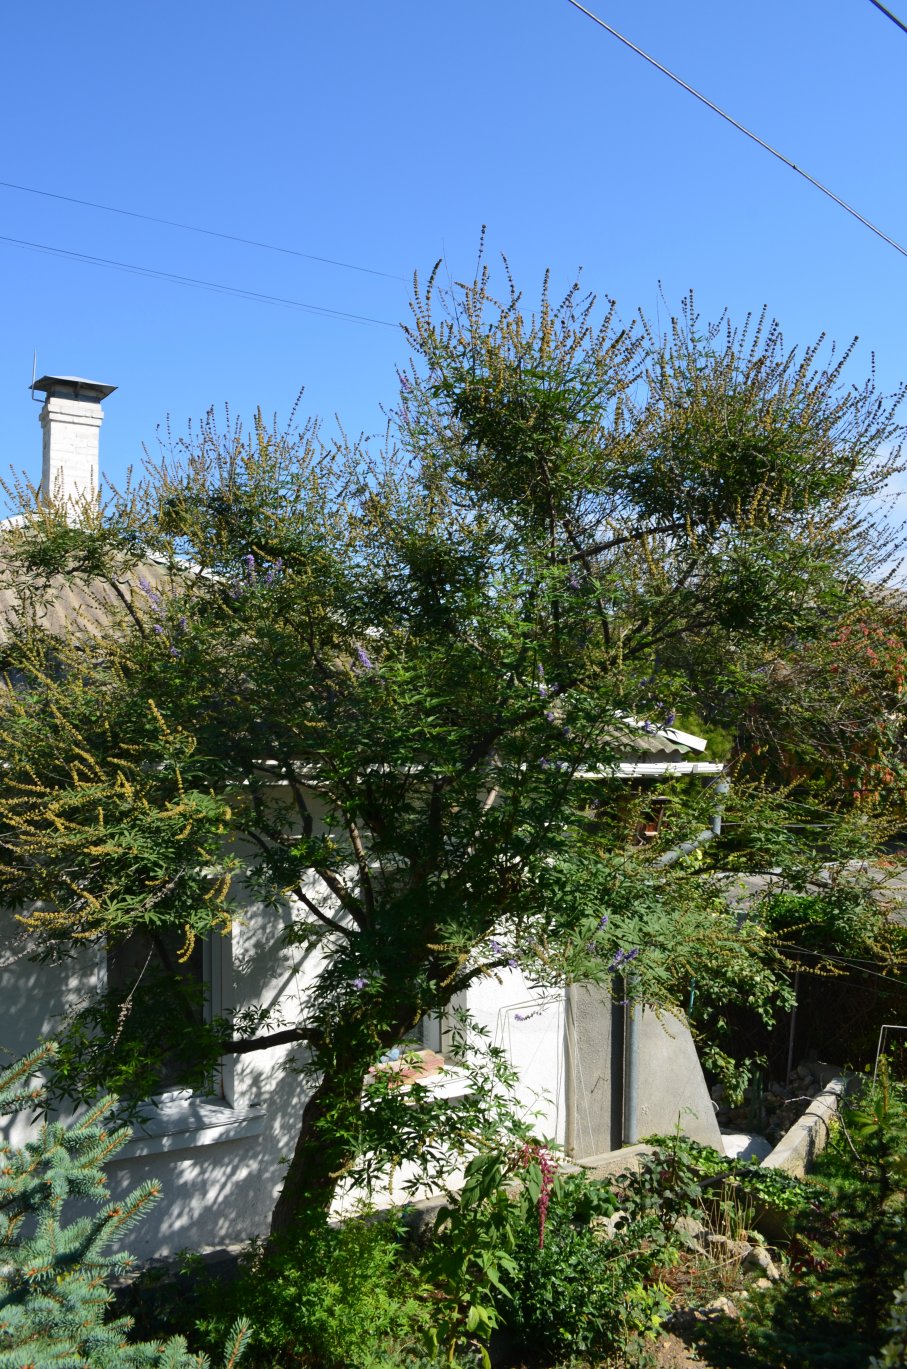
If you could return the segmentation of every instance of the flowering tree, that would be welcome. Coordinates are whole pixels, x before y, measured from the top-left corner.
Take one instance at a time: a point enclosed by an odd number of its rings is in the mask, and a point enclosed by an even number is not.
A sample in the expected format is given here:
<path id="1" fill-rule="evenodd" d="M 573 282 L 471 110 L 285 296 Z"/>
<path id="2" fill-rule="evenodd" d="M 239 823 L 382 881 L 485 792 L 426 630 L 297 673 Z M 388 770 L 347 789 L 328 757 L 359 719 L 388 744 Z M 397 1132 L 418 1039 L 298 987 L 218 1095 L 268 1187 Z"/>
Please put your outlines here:
<path id="1" fill-rule="evenodd" d="M 655 726 L 678 720 L 745 737 L 744 719 L 773 714 L 760 746 L 805 745 L 823 721 L 805 707 L 792 725 L 776 701 L 785 688 L 775 664 L 791 651 L 822 650 L 877 611 L 864 586 L 887 552 L 865 509 L 896 467 L 896 402 L 842 383 L 843 359 L 822 366 L 817 349 L 789 350 L 774 324 L 703 327 L 690 304 L 667 336 L 619 323 L 613 307 L 598 325 L 576 289 L 528 317 L 515 290 L 498 303 L 486 275 L 440 299 L 433 279 L 414 298 L 411 350 L 386 448 L 321 440 L 317 427 L 218 432 L 210 419 L 195 438 L 172 446 L 137 487 L 79 518 L 37 502 L 5 540 L 7 579 L 17 609 L 5 646 L 9 686 L 1 700 L 0 899 L 23 910 L 25 928 L 43 954 L 103 935 L 178 933 L 175 957 L 191 955 L 195 938 L 222 930 L 232 913 L 237 872 L 264 903 L 295 897 L 290 940 L 318 946 L 321 970 L 303 1019 L 287 1027 L 252 1018 L 205 1027 L 187 1004 L 133 986 L 82 1015 L 71 1063 L 124 1092 L 146 1090 L 158 1067 L 149 1041 L 203 1075 L 218 1054 L 295 1044 L 314 1076 L 273 1223 L 281 1229 L 304 1208 L 324 1209 L 376 1113 L 359 1105 L 367 1066 L 476 979 L 519 963 L 535 983 L 612 978 L 632 960 L 635 991 L 645 1002 L 677 1007 L 696 975 L 700 995 L 739 996 L 767 1014 L 780 989 L 780 960 L 754 918 L 741 926 L 703 874 L 709 867 L 790 868 L 799 879 L 829 853 L 870 849 L 870 827 L 847 821 L 819 855 L 781 793 L 735 786 L 726 813 L 734 837 L 694 865 L 658 866 L 658 855 L 700 830 L 714 800 L 696 785 L 676 784 L 657 840 L 634 846 L 642 798 L 615 776 L 631 714 Z M 63 580 L 93 596 L 90 626 L 54 625 L 42 614 Z M 829 784 L 820 801 L 828 825 L 842 796 Z M 817 814 L 804 793 L 795 814 L 801 824 Z"/>

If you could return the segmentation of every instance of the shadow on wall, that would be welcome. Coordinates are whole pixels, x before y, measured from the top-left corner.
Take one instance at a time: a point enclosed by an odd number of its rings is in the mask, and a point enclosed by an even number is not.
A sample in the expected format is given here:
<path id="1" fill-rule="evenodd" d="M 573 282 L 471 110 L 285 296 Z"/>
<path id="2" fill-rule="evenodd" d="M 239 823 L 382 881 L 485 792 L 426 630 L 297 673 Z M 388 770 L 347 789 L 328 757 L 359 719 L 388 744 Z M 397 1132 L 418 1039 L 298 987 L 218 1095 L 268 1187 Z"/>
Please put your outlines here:
<path id="1" fill-rule="evenodd" d="M 34 963 L 26 954 L 27 943 L 20 925 L 9 910 L 0 910 L 0 1062 L 7 1064 L 31 1052 L 41 1040 L 53 1036 L 59 1031 L 62 1019 L 96 990 L 98 979 L 98 954 L 95 948 L 85 948 L 56 963 Z M 28 1133 L 30 1113 L 20 1113 L 13 1117 L 0 1119 L 0 1133 L 14 1144 L 21 1144 Z"/>
<path id="2" fill-rule="evenodd" d="M 268 1231 L 272 1209 L 284 1178 L 285 1159 L 295 1145 L 294 1121 L 299 1121 L 307 1094 L 302 1080 L 278 1067 L 284 1052 L 265 1052 L 272 1069 L 265 1128 L 259 1135 L 162 1155 L 113 1162 L 108 1169 L 112 1197 L 121 1198 L 142 1182 L 153 1178 L 162 1185 L 162 1198 L 137 1227 L 127 1233 L 123 1245 L 139 1260 L 175 1254 L 185 1249 L 200 1250 L 240 1244 Z"/>

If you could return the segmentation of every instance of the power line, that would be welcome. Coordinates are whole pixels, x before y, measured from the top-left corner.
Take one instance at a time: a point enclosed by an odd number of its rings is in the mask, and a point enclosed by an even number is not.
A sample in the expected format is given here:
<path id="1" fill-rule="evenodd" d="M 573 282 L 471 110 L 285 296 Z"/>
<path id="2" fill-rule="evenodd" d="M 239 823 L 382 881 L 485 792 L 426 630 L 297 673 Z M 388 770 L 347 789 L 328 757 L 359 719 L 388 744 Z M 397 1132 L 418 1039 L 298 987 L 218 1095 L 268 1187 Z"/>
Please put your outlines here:
<path id="1" fill-rule="evenodd" d="M 907 35 L 907 25 L 903 22 L 883 4 L 878 0 L 869 0 L 873 5 L 887 17 L 903 32 Z"/>
<path id="2" fill-rule="evenodd" d="M 158 217 L 143 213 L 15 183 L 0 181 L 0 187 L 28 194 L 40 196 L 133 218 L 182 230 L 317 262 L 398 281 L 405 281 L 404 277 L 368 267 L 318 255 L 262 241 L 250 239 L 233 234 Z"/>
<path id="3" fill-rule="evenodd" d="M 284 297 L 276 296 L 222 283 L 177 274 L 138 264 L 127 263 L 40 243 L 0 235 L 0 242 L 24 249 L 37 251 L 98 266 L 115 269 L 153 279 L 159 279 L 186 286 L 203 289 L 260 302 L 295 308 L 317 316 L 334 318 L 345 321 L 396 328 L 397 324 L 387 320 L 357 314 Z"/>
<path id="4" fill-rule="evenodd" d="M 887 962 L 877 960 L 865 961 L 850 959 L 846 957 L 824 952 L 819 952 L 788 943 L 786 947 L 782 944 L 782 949 L 791 950 L 800 954 L 842 965 L 868 975 L 902 985 L 902 980 L 875 970 L 867 969 L 867 963 L 878 964 Z"/>
<path id="5" fill-rule="evenodd" d="M 828 187 L 796 164 L 777 149 L 714 103 L 676 74 L 576 0 L 567 0 L 570 4 L 675 83 L 806 180 L 903 256 L 907 257 L 907 248 L 886 233 Z"/>

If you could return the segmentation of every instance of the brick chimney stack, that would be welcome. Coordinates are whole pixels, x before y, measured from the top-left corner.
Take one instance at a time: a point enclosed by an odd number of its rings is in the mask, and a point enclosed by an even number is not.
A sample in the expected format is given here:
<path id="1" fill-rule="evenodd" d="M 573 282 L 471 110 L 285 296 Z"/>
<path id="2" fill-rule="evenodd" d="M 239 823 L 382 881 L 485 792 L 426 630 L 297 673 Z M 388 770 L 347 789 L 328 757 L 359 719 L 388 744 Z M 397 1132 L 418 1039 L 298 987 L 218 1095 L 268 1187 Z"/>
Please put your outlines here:
<path id="1" fill-rule="evenodd" d="M 43 450 L 41 492 L 44 497 L 76 502 L 81 498 L 94 497 L 98 491 L 99 430 L 103 419 L 101 401 L 118 388 L 76 377 L 43 376 L 32 388 L 47 395 L 39 415 L 43 431 Z"/>

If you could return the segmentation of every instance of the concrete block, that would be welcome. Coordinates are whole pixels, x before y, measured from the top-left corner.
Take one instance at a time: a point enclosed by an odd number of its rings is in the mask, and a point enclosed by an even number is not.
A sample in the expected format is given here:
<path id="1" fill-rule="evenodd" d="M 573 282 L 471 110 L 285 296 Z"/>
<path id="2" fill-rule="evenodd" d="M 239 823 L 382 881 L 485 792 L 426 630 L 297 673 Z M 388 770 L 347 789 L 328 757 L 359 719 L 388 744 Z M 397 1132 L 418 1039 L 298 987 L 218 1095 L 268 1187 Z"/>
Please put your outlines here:
<path id="1" fill-rule="evenodd" d="M 676 1130 L 696 1141 L 723 1152 L 722 1138 L 694 1041 L 687 1025 L 675 1016 L 644 1010 L 639 1031 L 640 1068 L 637 1135 L 671 1134 Z"/>
<path id="2" fill-rule="evenodd" d="M 583 1170 L 593 1179 L 609 1178 L 625 1171 L 636 1172 L 640 1169 L 643 1157 L 654 1154 L 654 1148 L 644 1144 L 637 1144 L 586 1158 L 576 1161 L 577 1166 Z"/>
<path id="3" fill-rule="evenodd" d="M 847 1089 L 847 1080 L 840 1076 L 831 1081 L 828 1085 L 812 1102 L 803 1114 L 761 1164 L 765 1167 L 778 1169 L 797 1177 L 804 1177 L 809 1170 L 815 1157 L 826 1145 L 831 1123 L 837 1112 L 840 1102 Z"/>

